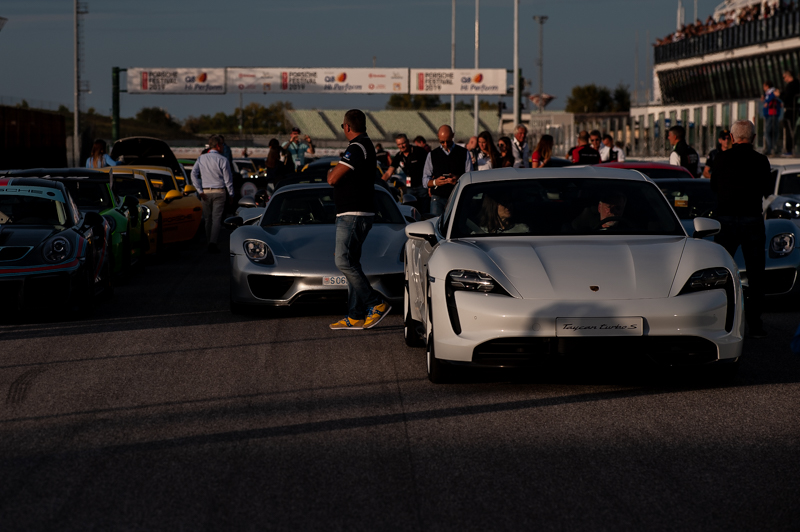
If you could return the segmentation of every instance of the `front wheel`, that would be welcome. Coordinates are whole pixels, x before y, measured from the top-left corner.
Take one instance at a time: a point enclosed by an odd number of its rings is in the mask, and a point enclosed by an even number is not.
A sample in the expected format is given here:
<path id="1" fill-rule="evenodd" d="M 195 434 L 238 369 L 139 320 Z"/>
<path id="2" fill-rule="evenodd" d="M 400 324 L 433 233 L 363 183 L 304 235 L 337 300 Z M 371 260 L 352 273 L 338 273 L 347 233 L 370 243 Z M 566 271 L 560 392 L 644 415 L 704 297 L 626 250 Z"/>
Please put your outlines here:
<path id="1" fill-rule="evenodd" d="M 404 337 L 406 345 L 410 347 L 423 347 L 425 343 L 418 330 L 422 327 L 421 323 L 411 318 L 409 287 L 406 285 L 404 296 Z"/>
<path id="2" fill-rule="evenodd" d="M 427 367 L 428 377 L 431 382 L 435 384 L 442 384 L 450 381 L 451 368 L 448 367 L 446 363 L 436 358 L 435 354 L 434 339 L 433 333 L 431 333 L 427 342 Z"/>

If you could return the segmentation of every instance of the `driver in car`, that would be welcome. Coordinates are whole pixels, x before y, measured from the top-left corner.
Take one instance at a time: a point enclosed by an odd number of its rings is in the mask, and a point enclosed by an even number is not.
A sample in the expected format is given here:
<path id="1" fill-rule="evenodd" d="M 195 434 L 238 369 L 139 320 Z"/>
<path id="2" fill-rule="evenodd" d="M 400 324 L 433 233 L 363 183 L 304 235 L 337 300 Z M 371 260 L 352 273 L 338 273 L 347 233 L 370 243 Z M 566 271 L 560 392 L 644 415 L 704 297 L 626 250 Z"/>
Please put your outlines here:
<path id="1" fill-rule="evenodd" d="M 579 232 L 588 232 L 608 229 L 616 225 L 623 214 L 627 199 L 623 194 L 615 192 L 611 192 L 603 195 L 598 203 L 597 207 L 587 207 L 571 224 L 573 229 Z"/>
<path id="2" fill-rule="evenodd" d="M 515 211 L 513 199 L 509 196 L 504 194 L 495 194 L 494 197 L 488 195 L 484 195 L 479 218 L 479 231 L 473 231 L 473 234 L 510 234 L 529 233 L 529 226 L 515 220 L 514 211 Z"/>

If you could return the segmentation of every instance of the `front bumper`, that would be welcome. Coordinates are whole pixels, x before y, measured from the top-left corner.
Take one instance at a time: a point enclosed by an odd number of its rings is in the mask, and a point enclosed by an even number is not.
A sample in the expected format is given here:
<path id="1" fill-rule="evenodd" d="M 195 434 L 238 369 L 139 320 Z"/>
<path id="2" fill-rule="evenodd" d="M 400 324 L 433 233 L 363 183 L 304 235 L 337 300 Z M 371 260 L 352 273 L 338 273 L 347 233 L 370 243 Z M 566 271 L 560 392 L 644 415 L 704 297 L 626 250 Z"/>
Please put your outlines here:
<path id="1" fill-rule="evenodd" d="M 726 318 L 729 307 L 725 290 L 715 290 L 659 299 L 575 301 L 553 300 L 528 300 L 493 294 L 483 294 L 459 291 L 455 293 L 456 306 L 462 333 L 456 334 L 446 305 L 443 282 L 431 284 L 436 357 L 444 360 L 482 364 L 486 364 L 486 355 L 494 349 L 502 354 L 502 340 L 518 343 L 519 354 L 527 357 L 584 352 L 588 355 L 623 351 L 640 352 L 669 363 L 670 353 L 675 354 L 674 363 L 705 362 L 738 358 L 741 354 L 744 331 L 741 292 L 737 291 L 730 331 L 726 330 Z M 635 337 L 612 336 L 571 338 L 559 336 L 556 325 L 557 318 L 593 317 L 606 318 L 632 316 L 643 317 L 643 335 Z"/>
<path id="2" fill-rule="evenodd" d="M 230 295 L 234 302 L 256 305 L 275 306 L 288 306 L 298 301 L 347 300 L 347 288 L 339 286 L 323 286 L 322 279 L 326 276 L 342 276 L 332 263 L 330 268 L 326 268 L 321 264 L 315 267 L 306 264 L 301 271 L 288 271 L 270 266 L 255 264 L 244 255 L 231 255 Z M 389 272 L 366 276 L 372 286 L 385 299 L 394 304 L 402 301 L 404 286 L 402 263 L 396 272 Z"/>
<path id="3" fill-rule="evenodd" d="M 0 305 L 7 309 L 27 310 L 36 309 L 53 309 L 68 304 L 76 292 L 80 290 L 78 273 L 81 269 L 74 269 L 25 275 L 0 277 Z"/>

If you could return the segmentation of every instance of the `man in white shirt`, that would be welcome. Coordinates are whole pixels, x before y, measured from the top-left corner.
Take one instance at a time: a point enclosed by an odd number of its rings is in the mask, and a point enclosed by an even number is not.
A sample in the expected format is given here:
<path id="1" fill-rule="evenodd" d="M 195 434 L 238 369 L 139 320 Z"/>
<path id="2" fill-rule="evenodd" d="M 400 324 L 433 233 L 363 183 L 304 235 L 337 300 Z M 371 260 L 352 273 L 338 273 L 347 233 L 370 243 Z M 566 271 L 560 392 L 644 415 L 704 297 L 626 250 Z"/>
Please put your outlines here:
<path id="1" fill-rule="evenodd" d="M 221 227 L 221 222 L 227 197 L 233 197 L 234 193 L 232 175 L 230 165 L 226 157 L 222 155 L 223 147 L 223 141 L 219 136 L 215 135 L 208 140 L 209 151 L 199 157 L 192 168 L 191 179 L 201 199 L 203 206 L 203 212 L 209 253 L 219 253 L 218 240 Z"/>
<path id="2" fill-rule="evenodd" d="M 531 163 L 530 161 L 531 153 L 527 140 L 528 129 L 522 124 L 518 124 L 515 129 L 514 136 L 511 143 L 512 153 L 514 160 L 514 168 L 531 168 Z"/>
<path id="3" fill-rule="evenodd" d="M 602 145 L 599 150 L 601 158 L 601 162 L 624 162 L 625 158 L 624 150 L 621 149 L 615 145 L 613 137 L 605 133 L 602 138 Z"/>

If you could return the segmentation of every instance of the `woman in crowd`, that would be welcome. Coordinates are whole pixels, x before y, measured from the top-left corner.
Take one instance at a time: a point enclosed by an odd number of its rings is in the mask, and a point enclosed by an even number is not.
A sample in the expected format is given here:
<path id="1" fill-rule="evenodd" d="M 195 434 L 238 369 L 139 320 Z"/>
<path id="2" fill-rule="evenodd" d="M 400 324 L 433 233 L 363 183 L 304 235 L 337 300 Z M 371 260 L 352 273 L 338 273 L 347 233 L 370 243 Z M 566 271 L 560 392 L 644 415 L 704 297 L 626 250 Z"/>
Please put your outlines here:
<path id="1" fill-rule="evenodd" d="M 548 165 L 552 156 L 554 140 L 551 135 L 542 135 L 532 155 L 532 161 L 531 168 L 541 168 Z"/>
<path id="2" fill-rule="evenodd" d="M 506 136 L 502 136 L 498 141 L 498 150 L 500 154 L 500 167 L 513 167 L 515 159 L 512 153 L 511 146 L 512 146 L 510 138 Z"/>
<path id="3" fill-rule="evenodd" d="M 478 147 L 480 151 L 477 160 L 477 170 L 480 171 L 501 167 L 500 160 L 500 156 L 494 144 L 491 134 L 487 131 L 482 131 L 478 137 Z"/>
<path id="4" fill-rule="evenodd" d="M 281 159 L 281 153 L 282 149 L 278 140 L 274 138 L 269 141 L 269 151 L 266 159 L 267 179 L 277 178 L 281 174 L 280 170 L 283 165 Z"/>
<path id="5" fill-rule="evenodd" d="M 107 153 L 107 145 L 105 141 L 101 139 L 98 139 L 94 141 L 92 148 L 91 155 L 86 162 L 86 168 L 101 168 L 109 166 L 116 166 L 117 164 Z"/>

